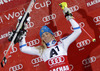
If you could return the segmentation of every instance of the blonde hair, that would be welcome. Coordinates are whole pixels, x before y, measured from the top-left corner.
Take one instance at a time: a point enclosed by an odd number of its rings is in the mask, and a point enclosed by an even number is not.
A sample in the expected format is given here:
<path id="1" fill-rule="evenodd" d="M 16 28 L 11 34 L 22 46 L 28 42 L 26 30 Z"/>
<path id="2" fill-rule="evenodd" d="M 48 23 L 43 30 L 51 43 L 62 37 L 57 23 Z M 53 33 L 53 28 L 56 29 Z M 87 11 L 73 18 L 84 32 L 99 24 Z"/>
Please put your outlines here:
<path id="1" fill-rule="evenodd" d="M 42 55 L 45 49 L 47 49 L 47 45 L 46 44 L 43 40 L 41 41 L 42 45 L 41 45 L 36 49 L 39 49 L 40 54 Z M 54 36 L 53 35 L 53 39 L 56 40 Z"/>

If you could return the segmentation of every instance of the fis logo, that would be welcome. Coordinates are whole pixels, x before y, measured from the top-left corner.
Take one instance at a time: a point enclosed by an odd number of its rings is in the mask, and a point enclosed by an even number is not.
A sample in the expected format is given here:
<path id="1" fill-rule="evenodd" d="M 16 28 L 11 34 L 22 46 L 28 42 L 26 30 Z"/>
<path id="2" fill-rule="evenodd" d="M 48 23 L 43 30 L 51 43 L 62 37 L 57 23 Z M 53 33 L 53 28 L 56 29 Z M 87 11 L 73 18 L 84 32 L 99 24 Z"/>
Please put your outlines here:
<path id="1" fill-rule="evenodd" d="M 6 3 L 13 1 L 11 0 L 0 0 L 0 5 L 2 5 Z"/>
<path id="2" fill-rule="evenodd" d="M 49 7 L 50 4 L 51 6 L 51 1 L 49 0 L 45 1 L 47 2 L 39 3 L 35 3 L 34 7 L 35 5 L 35 9 L 40 9 L 45 7 Z"/>

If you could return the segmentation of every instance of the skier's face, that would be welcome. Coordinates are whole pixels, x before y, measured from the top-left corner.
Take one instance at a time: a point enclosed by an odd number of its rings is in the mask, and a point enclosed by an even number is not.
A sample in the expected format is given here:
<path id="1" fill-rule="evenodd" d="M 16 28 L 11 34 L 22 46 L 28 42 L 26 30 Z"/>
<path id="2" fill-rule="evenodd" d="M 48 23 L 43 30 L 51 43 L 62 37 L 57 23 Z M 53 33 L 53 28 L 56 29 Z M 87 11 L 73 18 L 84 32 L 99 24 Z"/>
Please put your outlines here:
<path id="1" fill-rule="evenodd" d="M 54 37 L 51 33 L 47 32 L 46 32 L 42 34 L 42 40 L 46 43 L 48 43 L 55 38 L 52 37 Z"/>

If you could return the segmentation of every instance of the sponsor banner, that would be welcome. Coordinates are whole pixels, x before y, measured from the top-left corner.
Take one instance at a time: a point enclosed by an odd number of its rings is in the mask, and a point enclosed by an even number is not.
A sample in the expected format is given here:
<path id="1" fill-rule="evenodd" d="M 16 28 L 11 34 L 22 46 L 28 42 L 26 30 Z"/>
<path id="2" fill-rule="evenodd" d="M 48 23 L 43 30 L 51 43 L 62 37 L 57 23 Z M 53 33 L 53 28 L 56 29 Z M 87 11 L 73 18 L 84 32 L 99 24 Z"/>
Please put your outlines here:
<path id="1" fill-rule="evenodd" d="M 8 32 L 0 35 L 0 40 L 1 40 L 8 37 L 10 33 L 10 31 L 8 31 Z"/>
<path id="2" fill-rule="evenodd" d="M 59 57 L 55 57 L 50 59 L 46 61 L 49 71 L 70 71 L 70 67 L 69 69 L 70 66 L 67 59 L 67 56 L 57 56 Z"/>
<path id="3" fill-rule="evenodd" d="M 1 17 L 0 15 L 0 24 L 4 25 L 5 24 L 10 24 L 8 23 L 16 24 L 17 22 L 18 17 L 22 15 L 23 15 L 24 11 L 25 13 L 25 8 L 20 9 L 20 10 L 16 8 L 14 9 L 13 9 L 9 11 L 3 13 Z"/>
<path id="4" fill-rule="evenodd" d="M 23 65 L 22 64 L 18 64 L 18 65 L 13 66 L 9 68 L 9 71 L 21 71 L 23 69 Z"/>
<path id="5" fill-rule="evenodd" d="M 38 10 L 44 8 L 45 7 L 49 7 L 51 5 L 51 1 L 49 0 L 45 0 L 47 1 L 39 2 L 38 2 L 34 4 L 34 8 Z"/>
<path id="6" fill-rule="evenodd" d="M 94 56 L 87 58 L 82 60 L 82 65 L 84 65 L 84 68 L 87 68 L 91 66 L 91 63 L 97 62 L 96 61 L 97 58 Z"/>
<path id="7" fill-rule="evenodd" d="M 80 42 L 79 42 L 75 45 L 79 48 L 83 47 L 84 46 L 89 45 L 91 41 L 89 39 L 85 39 L 87 40 L 84 40 Z"/>
<path id="8" fill-rule="evenodd" d="M 0 0 L 0 12 L 2 12 L 7 11 L 19 6 L 20 5 L 27 3 L 28 3 L 32 0 Z"/>
<path id="9" fill-rule="evenodd" d="M 90 12 L 99 8 L 100 8 L 100 0 L 85 0 L 86 4 L 86 6 L 89 12 Z"/>
<path id="10" fill-rule="evenodd" d="M 97 16 L 93 18 L 93 21 L 97 24 L 95 25 L 100 25 L 100 16 Z"/>
<path id="11" fill-rule="evenodd" d="M 17 52 L 17 48 L 15 47 L 13 47 L 11 52 L 10 53 L 9 57 L 11 57 L 11 53 L 12 54 Z M 4 56 L 5 55 L 7 51 L 8 50 L 4 50 L 3 54 L 4 52 Z"/>
<path id="12" fill-rule="evenodd" d="M 74 6 L 68 8 L 72 11 L 71 12 L 79 11 L 77 10 L 79 10 L 79 6 L 78 5 L 74 5 Z"/>
<path id="13" fill-rule="evenodd" d="M 40 42 L 40 40 L 38 39 L 34 39 L 36 40 L 32 40 L 28 42 L 27 41 L 27 45 L 31 47 L 39 44 Z"/>
<path id="14" fill-rule="evenodd" d="M 89 45 L 91 42 L 91 40 L 90 39 L 86 39 L 86 40 L 81 41 L 77 43 L 76 42 L 76 46 L 79 50 L 80 51 L 85 49 L 85 46 Z"/>
<path id="15" fill-rule="evenodd" d="M 39 66 L 40 61 L 41 62 L 44 62 L 42 58 L 38 57 L 33 59 L 32 58 L 31 62 L 34 66 L 35 67 Z"/>
<path id="16" fill-rule="evenodd" d="M 48 25 L 49 27 L 53 29 L 54 35 L 56 38 L 57 39 L 59 37 L 63 37 L 67 35 L 68 31 L 69 33 L 73 32 L 73 29 L 71 25 L 64 17 L 62 10 L 59 5 L 57 6 L 55 6 L 61 2 L 62 1 L 48 0 L 37 0 L 33 7 L 34 7 L 30 15 L 32 18 L 31 17 L 31 21 L 28 25 L 27 23 L 28 34 L 29 33 L 26 37 L 26 41 L 29 40 L 27 43 L 28 47 L 29 45 L 30 47 L 39 45 L 41 41 L 40 40 L 39 34 L 40 28 L 41 27 L 44 25 Z M 84 39 L 82 39 L 88 35 L 82 34 L 79 36 L 83 38 L 77 38 L 71 45 L 71 47 L 73 48 L 69 48 L 68 52 L 69 54 L 68 58 L 68 62 L 71 63 L 68 67 L 68 65 L 65 65 L 66 57 L 55 57 L 54 59 L 48 60 L 47 64 L 51 67 L 50 71 L 65 71 L 71 69 L 71 71 L 82 71 L 86 69 L 88 69 L 88 71 L 90 71 L 90 66 L 92 67 L 91 63 L 93 63 L 95 65 L 94 63 L 97 61 L 97 58 L 98 57 L 92 56 L 88 58 L 85 58 L 89 56 L 90 56 L 90 52 L 95 49 L 96 49 L 100 46 L 95 44 L 98 44 L 98 42 L 92 43 L 92 41 L 88 38 Z M 24 13 L 30 1 L 31 0 L 0 0 L 0 47 L 1 53 L 0 51 L 1 57 L 0 57 L 2 60 L 3 55 L 8 51 L 4 48 L 9 44 L 7 38 L 8 37 L 11 30 L 16 27 L 18 17 Z M 39 57 L 33 58 L 31 58 L 31 56 L 34 57 L 34 55 L 26 55 L 25 57 L 29 56 L 26 59 L 23 57 L 25 54 L 17 50 L 19 50 L 19 46 L 17 43 L 16 45 L 10 53 L 9 59 L 6 68 L 0 68 L 1 71 L 24 71 L 22 70 L 30 71 L 34 70 L 35 71 L 46 71 L 46 63 L 44 63 L 43 59 Z M 83 11 L 81 11 L 80 8 L 86 11 L 87 12 L 87 16 L 91 16 L 92 20 L 96 25 L 97 26 L 99 26 L 100 24 L 100 15 L 96 15 L 99 14 L 100 2 L 100 0 L 86 0 L 82 2 L 82 1 L 77 0 L 76 2 L 68 0 L 69 1 L 63 0 L 66 1 L 68 4 L 68 6 L 73 13 L 74 16 L 74 12 L 77 12 L 77 15 L 74 17 L 78 20 L 76 21 L 80 21 L 80 26 L 85 29 L 90 30 L 89 32 L 94 34 L 95 32 L 95 38 L 99 37 L 100 40 L 100 35 L 98 35 L 98 33 L 93 31 L 94 30 L 96 30 L 96 29 L 95 25 L 93 30 L 91 26 L 86 25 L 88 24 L 85 23 L 87 22 L 90 24 L 92 23 L 87 19 L 83 17 L 80 18 L 77 11 L 80 10 L 83 14 Z M 11 56 L 17 53 L 19 58 L 16 61 L 16 56 Z M 82 53 L 84 50 L 85 49 L 90 51 L 86 54 L 87 53 Z M 55 19 L 57 24 L 57 25 L 53 26 L 49 23 L 51 23 L 55 24 Z M 14 62 L 13 63 L 9 63 L 9 61 L 13 61 L 14 59 Z M 20 62 L 21 61 L 25 64 L 21 64 Z M 76 42 L 77 39 L 81 41 Z M 92 14 L 88 13 L 92 11 Z M 98 64 L 98 68 L 96 69 L 100 69 Z M 59 30 L 56 30 L 56 33 L 55 30 L 56 29 L 60 29 Z M 91 46 L 95 48 L 93 48 L 89 47 Z M 74 56 L 76 55 L 77 57 L 75 58 Z M 98 36 L 96 36 L 96 33 L 97 33 Z M 74 49 L 73 47 L 77 46 Z M 59 65 L 62 64 L 63 64 L 64 62 L 64 65 Z M 74 64 L 77 64 L 75 67 Z M 100 57 L 100 56 L 98 56 L 99 59 Z M 64 25 L 65 23 L 66 25 L 66 26 Z M 67 30 L 65 30 L 66 27 Z M 84 32 L 85 31 L 81 32 L 84 33 Z M 78 49 L 79 53 L 77 51 Z M 76 54 L 77 52 L 78 54 L 78 55 Z M 80 59 L 84 58 L 83 59 L 83 60 Z M 27 60 L 26 62 L 24 61 Z M 75 61 L 77 60 L 78 62 Z M 54 66 L 55 68 L 52 67 Z M 88 8 L 88 12 L 87 10 Z M 55 27 L 57 26 L 57 28 Z M 90 27 L 91 29 L 89 29 Z M 21 55 L 19 54 L 21 53 Z M 20 61 L 19 59 L 20 57 Z M 98 63 L 100 63 L 99 61 Z M 70 65 L 70 69 L 69 67 Z M 49 10 L 50 9 L 52 10 Z M 93 16 L 94 15 L 96 16 Z M 34 38 L 36 39 L 33 39 Z M 95 52 L 94 53 L 95 55 Z M 85 56 L 82 56 L 83 55 Z M 41 66 L 42 65 L 44 66 Z M 60 66 L 57 66 L 58 65 Z"/>
<path id="17" fill-rule="evenodd" d="M 57 37 L 61 36 L 62 35 L 62 31 L 60 30 L 56 30 L 58 31 L 54 32 L 54 36 Z"/>

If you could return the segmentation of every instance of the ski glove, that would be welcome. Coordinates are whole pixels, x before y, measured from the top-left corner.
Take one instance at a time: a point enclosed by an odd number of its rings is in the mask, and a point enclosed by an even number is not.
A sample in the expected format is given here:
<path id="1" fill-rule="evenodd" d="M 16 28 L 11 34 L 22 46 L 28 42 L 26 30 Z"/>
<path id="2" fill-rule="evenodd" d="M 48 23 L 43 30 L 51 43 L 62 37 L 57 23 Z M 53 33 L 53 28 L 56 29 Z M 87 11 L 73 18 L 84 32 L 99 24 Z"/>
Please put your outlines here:
<path id="1" fill-rule="evenodd" d="M 60 9 L 63 9 L 63 12 L 67 20 L 68 20 L 75 17 L 72 16 L 72 14 L 70 10 L 67 6 L 67 3 L 65 2 L 63 2 L 58 5 L 62 8 Z"/>
<path id="2" fill-rule="evenodd" d="M 63 12 L 67 20 L 74 18 L 69 8 L 65 7 L 63 10 Z"/>
<path id="3" fill-rule="evenodd" d="M 10 32 L 8 39 L 9 41 L 13 41 L 12 40 L 14 36 L 16 32 L 18 34 L 17 35 L 14 41 L 14 45 L 15 44 L 19 42 L 23 39 L 23 36 L 26 36 L 27 28 L 27 24 L 25 24 L 30 22 L 30 18 L 28 13 L 27 15 L 20 30 L 21 31 L 17 32 L 16 31 L 20 24 L 21 20 L 22 20 L 23 16 L 21 16 L 18 18 L 18 22 L 19 22 L 16 27 L 16 30 L 12 30 L 12 32 Z"/>

